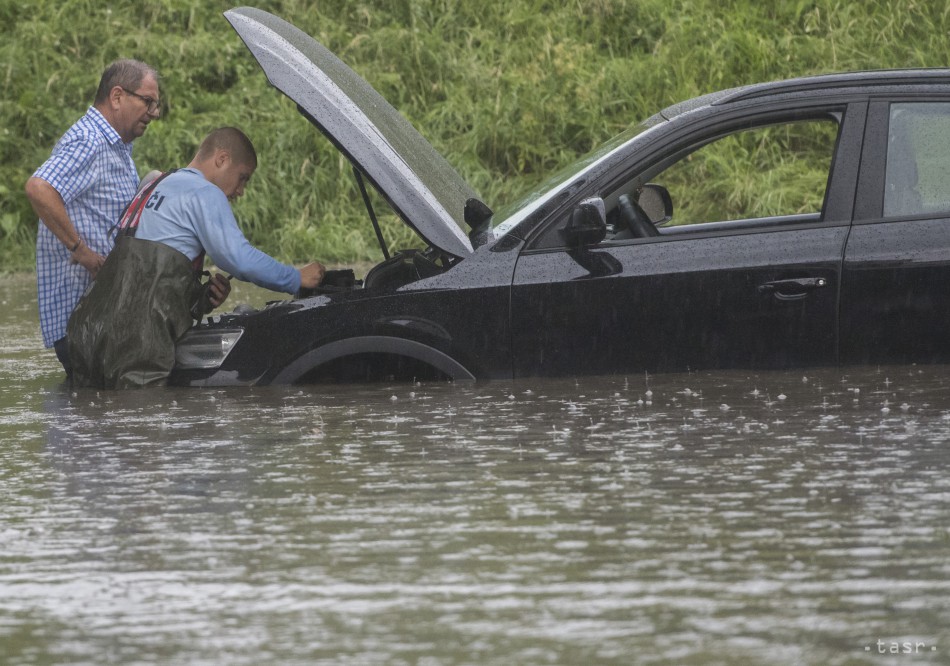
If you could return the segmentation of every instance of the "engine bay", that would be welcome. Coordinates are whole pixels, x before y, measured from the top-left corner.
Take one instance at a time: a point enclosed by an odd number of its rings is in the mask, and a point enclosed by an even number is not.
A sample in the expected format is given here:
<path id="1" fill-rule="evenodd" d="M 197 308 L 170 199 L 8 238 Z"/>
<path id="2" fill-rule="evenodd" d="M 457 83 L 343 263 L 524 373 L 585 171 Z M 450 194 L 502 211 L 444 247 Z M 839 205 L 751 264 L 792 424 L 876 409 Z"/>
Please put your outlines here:
<path id="1" fill-rule="evenodd" d="M 433 276 L 446 271 L 457 261 L 448 255 L 431 246 L 424 250 L 410 249 L 396 251 L 394 255 L 376 265 L 368 271 L 363 279 L 356 278 L 353 270 L 348 268 L 331 270 L 327 270 L 322 283 L 317 288 L 300 290 L 294 295 L 296 299 L 307 298 L 312 296 L 330 294 L 360 289 L 395 289 L 424 278 Z"/>

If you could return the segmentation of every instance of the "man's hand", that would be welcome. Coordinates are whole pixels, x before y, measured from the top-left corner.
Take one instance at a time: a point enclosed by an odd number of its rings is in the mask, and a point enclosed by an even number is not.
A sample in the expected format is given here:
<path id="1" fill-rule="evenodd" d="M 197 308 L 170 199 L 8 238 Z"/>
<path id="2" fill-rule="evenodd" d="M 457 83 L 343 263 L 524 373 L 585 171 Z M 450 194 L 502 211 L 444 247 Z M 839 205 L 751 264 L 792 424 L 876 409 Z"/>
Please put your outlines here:
<path id="1" fill-rule="evenodd" d="M 325 275 L 325 267 L 318 262 L 313 262 L 299 269 L 301 280 L 301 288 L 313 289 L 320 285 Z"/>
<path id="2" fill-rule="evenodd" d="M 210 302 L 213 308 L 219 307 L 226 299 L 230 293 L 231 289 L 231 284 L 228 278 L 217 272 L 209 281 L 210 285 L 208 294 Z"/>
<path id="3" fill-rule="evenodd" d="M 81 242 L 80 246 L 72 254 L 71 259 L 74 263 L 78 263 L 90 273 L 94 279 L 105 260 L 105 257 L 97 253 L 87 246 L 85 242 Z"/>

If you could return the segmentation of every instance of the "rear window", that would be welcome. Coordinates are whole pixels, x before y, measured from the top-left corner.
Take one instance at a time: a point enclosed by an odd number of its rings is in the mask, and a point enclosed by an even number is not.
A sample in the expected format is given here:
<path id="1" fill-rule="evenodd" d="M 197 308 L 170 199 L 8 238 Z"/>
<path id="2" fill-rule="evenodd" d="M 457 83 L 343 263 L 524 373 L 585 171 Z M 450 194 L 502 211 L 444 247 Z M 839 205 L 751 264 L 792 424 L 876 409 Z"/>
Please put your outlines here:
<path id="1" fill-rule="evenodd" d="M 950 103 L 896 103 L 891 106 L 889 123 L 885 181 L 884 216 L 911 216 L 950 211 L 950 107 Z"/>

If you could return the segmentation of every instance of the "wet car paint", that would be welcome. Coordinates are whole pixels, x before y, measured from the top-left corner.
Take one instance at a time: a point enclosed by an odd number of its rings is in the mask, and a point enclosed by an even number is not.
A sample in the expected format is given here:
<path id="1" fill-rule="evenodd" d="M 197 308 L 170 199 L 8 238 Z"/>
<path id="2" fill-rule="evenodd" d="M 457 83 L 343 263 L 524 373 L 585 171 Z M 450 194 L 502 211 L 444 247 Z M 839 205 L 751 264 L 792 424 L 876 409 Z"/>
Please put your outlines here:
<path id="1" fill-rule="evenodd" d="M 431 245 L 427 251 L 441 262 L 438 274 L 423 276 L 416 256 L 397 256 L 369 272 L 363 288 L 274 304 L 254 313 L 222 315 L 200 325 L 202 331 L 240 327 L 245 333 L 218 369 L 176 368 L 172 383 L 198 385 L 378 380 L 469 379 L 681 371 L 720 368 L 771 369 L 876 362 L 945 362 L 950 359 L 950 304 L 942 292 L 950 265 L 950 235 L 944 220 L 881 222 L 879 176 L 861 156 L 882 157 L 885 140 L 873 108 L 890 98 L 950 100 L 950 71 L 912 71 L 842 74 L 755 85 L 712 94 L 668 108 L 637 129 L 555 180 L 554 190 L 537 192 L 497 225 L 485 244 L 468 249 L 452 245 L 457 229 L 440 231 L 433 222 L 410 223 Z M 823 115 L 842 118 L 821 218 L 766 228 L 709 225 L 709 230 L 581 247 L 565 246 L 562 232 L 572 212 L 585 198 L 596 197 L 691 142 L 748 125 Z M 373 183 L 409 222 L 417 205 L 428 198 L 407 184 L 404 192 L 387 191 L 379 178 Z M 348 135 L 331 137 L 361 171 L 369 167 L 360 160 L 361 138 Z M 462 215 L 464 191 L 444 224 L 455 225 Z M 372 280 L 372 273 L 395 267 L 401 279 Z"/>

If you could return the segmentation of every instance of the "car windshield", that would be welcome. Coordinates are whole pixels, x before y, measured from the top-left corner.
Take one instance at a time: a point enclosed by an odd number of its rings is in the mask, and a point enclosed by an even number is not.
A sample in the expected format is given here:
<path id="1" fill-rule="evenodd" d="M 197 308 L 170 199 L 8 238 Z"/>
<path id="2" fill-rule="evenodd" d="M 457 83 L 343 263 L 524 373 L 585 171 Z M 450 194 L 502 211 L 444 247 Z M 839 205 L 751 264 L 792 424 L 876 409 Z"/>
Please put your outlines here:
<path id="1" fill-rule="evenodd" d="M 581 175 L 595 164 L 637 136 L 660 124 L 664 118 L 654 116 L 616 136 L 574 162 L 560 169 L 516 200 L 498 210 L 494 216 L 492 233 L 496 239 L 502 237 L 546 202 L 566 185 Z"/>

